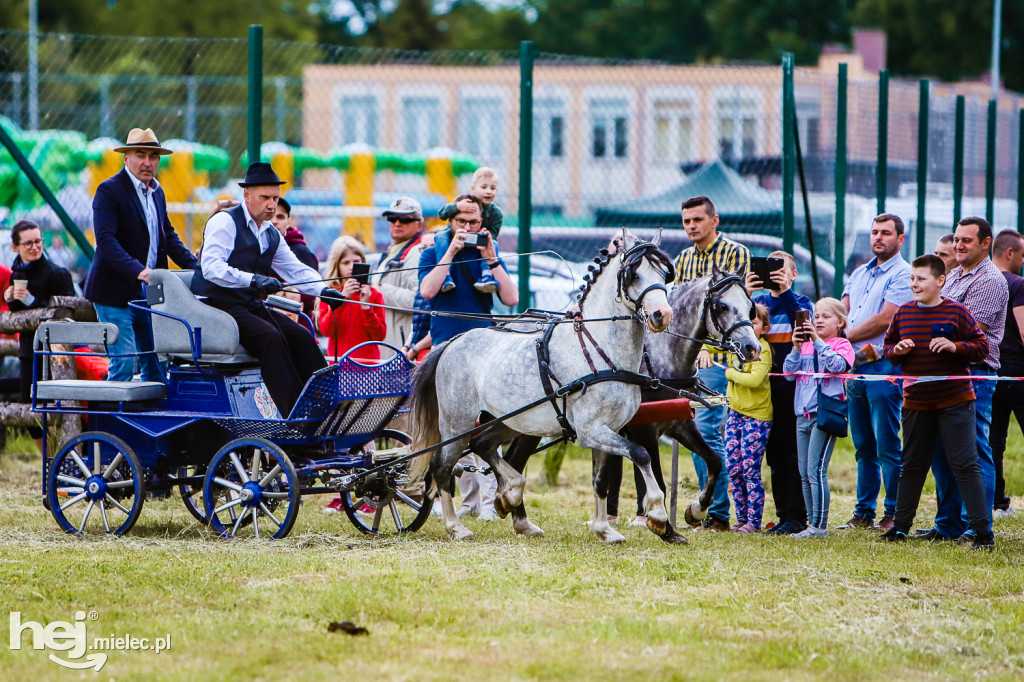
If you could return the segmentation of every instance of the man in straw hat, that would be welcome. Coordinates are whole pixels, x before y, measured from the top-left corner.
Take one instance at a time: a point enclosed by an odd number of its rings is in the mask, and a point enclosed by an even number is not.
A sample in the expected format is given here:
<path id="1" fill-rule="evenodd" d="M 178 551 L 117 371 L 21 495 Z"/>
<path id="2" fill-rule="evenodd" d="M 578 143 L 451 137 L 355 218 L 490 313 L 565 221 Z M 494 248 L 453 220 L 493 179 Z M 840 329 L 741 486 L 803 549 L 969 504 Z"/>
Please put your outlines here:
<path id="1" fill-rule="evenodd" d="M 346 301 L 339 291 L 324 287 L 319 272 L 301 263 L 271 223 L 280 198 L 281 182 L 269 163 L 250 164 L 244 181 L 238 184 L 244 189 L 244 199 L 240 205 L 212 216 L 206 225 L 201 260 L 201 269 L 196 272 L 191 285 L 193 293 L 206 297 L 206 303 L 230 313 L 238 323 L 240 342 L 247 352 L 259 359 L 264 382 L 281 415 L 287 417 L 298 398 L 305 383 L 315 371 L 326 366 L 326 362 L 314 338 L 307 329 L 283 315 L 262 305 L 261 296 L 278 292 L 285 286 L 274 274 L 280 275 L 301 293 L 318 296 L 334 309 Z"/>
<path id="2" fill-rule="evenodd" d="M 99 185 L 93 203 L 96 252 L 85 286 L 84 297 L 93 302 L 99 321 L 112 323 L 119 328 L 119 340 L 110 348 L 113 355 L 143 352 L 138 358 L 130 356 L 111 357 L 108 380 L 130 381 L 134 375 L 138 361 L 143 381 L 165 381 L 164 371 L 153 352 L 153 341 L 150 315 L 128 307 L 129 301 L 143 298 L 142 288 L 153 268 L 168 268 L 168 257 L 180 267 L 190 269 L 198 266 L 198 262 L 178 237 L 168 217 L 164 192 L 156 178 L 162 156 L 173 152 L 162 147 L 151 128 L 130 130 L 126 144 L 113 150 L 124 155 L 125 168 Z"/>

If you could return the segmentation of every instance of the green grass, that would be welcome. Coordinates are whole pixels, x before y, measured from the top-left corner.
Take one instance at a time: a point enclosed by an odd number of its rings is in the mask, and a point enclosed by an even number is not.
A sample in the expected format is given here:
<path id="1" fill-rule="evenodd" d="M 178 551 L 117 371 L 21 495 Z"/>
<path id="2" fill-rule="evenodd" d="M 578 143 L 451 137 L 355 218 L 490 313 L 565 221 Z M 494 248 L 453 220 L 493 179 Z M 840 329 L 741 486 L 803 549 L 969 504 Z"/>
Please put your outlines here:
<path id="1" fill-rule="evenodd" d="M 8 651 L 6 628 L 0 634 L 0 680 L 99 679 L 140 680 L 301 679 L 305 680 L 596 679 L 795 680 L 1020 679 L 1024 674 L 1024 514 L 997 522 L 997 550 L 980 554 L 950 544 L 884 544 L 868 531 L 835 531 L 824 541 L 688 532 L 689 546 L 666 546 L 644 529 L 618 526 L 629 542 L 612 547 L 599 543 L 584 525 L 591 508 L 589 455 L 570 450 L 557 487 L 547 487 L 539 460 L 529 470 L 528 511 L 548 535 L 540 539 L 516 539 L 508 522 L 465 522 L 478 536 L 465 543 L 449 542 L 436 518 L 411 537 L 378 541 L 358 535 L 343 516 L 320 514 L 327 497 L 308 497 L 292 535 L 281 541 L 220 541 L 193 522 L 177 498 L 147 502 L 136 528 L 124 538 L 74 538 L 61 533 L 38 501 L 38 456 L 13 453 L 0 458 L 0 619 L 17 609 L 27 621 L 72 620 L 75 610 L 97 611 L 88 635 L 172 636 L 172 649 L 164 653 L 113 651 L 100 674 L 60 670 L 39 650 Z M 852 510 L 855 473 L 849 443 L 842 443 L 832 463 L 832 526 L 844 522 Z M 1008 453 L 1007 476 L 1011 492 L 1024 490 L 1024 445 L 1017 430 Z M 368 637 L 327 633 L 328 622 L 350 620 L 369 629 Z M 681 501 L 693 496 L 693 474 L 686 455 L 680 469 L 688 474 Z M 632 508 L 632 482 L 627 474 L 621 506 L 624 514 Z M 918 522 L 926 525 L 935 505 L 927 494 Z M 8 449 L 28 453 L 32 442 L 18 439 Z"/>

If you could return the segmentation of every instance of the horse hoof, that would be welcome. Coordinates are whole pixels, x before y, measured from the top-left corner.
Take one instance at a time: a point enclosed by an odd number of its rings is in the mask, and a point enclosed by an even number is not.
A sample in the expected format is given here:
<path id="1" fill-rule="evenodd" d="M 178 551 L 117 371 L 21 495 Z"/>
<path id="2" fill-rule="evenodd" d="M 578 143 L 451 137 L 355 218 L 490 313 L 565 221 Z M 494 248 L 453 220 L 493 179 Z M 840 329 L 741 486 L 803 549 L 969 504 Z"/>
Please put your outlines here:
<path id="1" fill-rule="evenodd" d="M 687 506 L 684 512 L 684 521 L 691 527 L 698 527 L 706 516 L 706 512 L 701 507 L 699 501 L 695 501 L 691 505 Z"/>
<path id="2" fill-rule="evenodd" d="M 544 537 L 544 532 L 541 528 L 529 522 L 526 526 L 521 529 L 519 528 L 515 528 L 517 535 L 528 537 Z"/>
<path id="3" fill-rule="evenodd" d="M 501 495 L 495 497 L 494 502 L 494 507 L 495 511 L 499 517 L 503 519 L 506 518 L 509 512 L 509 508 L 506 505 Z"/>
<path id="4" fill-rule="evenodd" d="M 462 526 L 451 529 L 449 532 L 452 540 L 468 540 L 474 538 L 474 533 Z"/>
<path id="5" fill-rule="evenodd" d="M 688 544 L 688 539 L 677 531 L 668 523 L 665 533 L 659 537 L 666 543 L 676 545 L 683 545 Z"/>
<path id="6" fill-rule="evenodd" d="M 647 522 L 648 528 L 655 534 L 660 537 L 664 537 L 671 525 L 666 520 L 658 520 L 648 515 Z"/>
<path id="7" fill-rule="evenodd" d="M 607 533 L 598 535 L 599 539 L 608 544 L 616 544 L 623 543 L 627 540 L 624 536 L 613 530 L 612 530 Z"/>

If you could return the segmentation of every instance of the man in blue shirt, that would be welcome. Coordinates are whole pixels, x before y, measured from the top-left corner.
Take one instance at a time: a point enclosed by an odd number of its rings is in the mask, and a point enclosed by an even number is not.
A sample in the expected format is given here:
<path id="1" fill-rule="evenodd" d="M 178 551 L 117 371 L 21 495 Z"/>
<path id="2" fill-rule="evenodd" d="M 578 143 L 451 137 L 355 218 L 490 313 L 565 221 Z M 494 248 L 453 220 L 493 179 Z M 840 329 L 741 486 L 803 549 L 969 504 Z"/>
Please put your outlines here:
<path id="1" fill-rule="evenodd" d="M 844 289 L 843 302 L 849 311 L 847 337 L 856 352 L 854 371 L 861 374 L 889 375 L 899 373 L 890 362 L 882 357 L 883 339 L 897 307 L 913 299 L 910 289 L 910 266 L 899 252 L 905 238 L 904 222 L 894 214 L 884 213 L 873 219 L 870 241 L 874 258 L 854 271 Z M 901 465 L 902 447 L 899 435 L 902 394 L 900 386 L 886 381 L 848 381 L 847 387 L 850 430 L 858 467 L 856 508 L 847 525 L 851 527 L 871 527 L 874 521 L 878 495 L 883 481 L 885 490 L 884 515 L 877 527 L 887 531 L 892 527 Z"/>
<path id="2" fill-rule="evenodd" d="M 478 280 L 484 268 L 490 268 L 498 283 L 497 295 L 503 304 L 510 307 L 518 305 L 518 291 L 497 254 L 497 248 L 489 233 L 482 230 L 482 205 L 478 197 L 464 193 L 455 199 L 458 212 L 450 221 L 449 228 L 451 239 L 443 253 L 438 253 L 435 247 L 425 248 L 420 259 L 420 293 L 428 300 L 431 311 L 490 314 L 493 302 L 493 294 L 480 292 L 471 285 Z M 476 328 L 490 326 L 489 320 L 458 319 L 449 317 L 434 317 L 431 321 L 431 338 L 435 347 L 461 333 Z M 482 234 L 487 243 L 479 247 L 466 246 L 467 235 Z M 442 292 L 442 284 L 449 273 L 456 284 L 454 289 Z"/>
<path id="3" fill-rule="evenodd" d="M 502 303 L 510 307 L 518 305 L 518 291 L 497 254 L 497 248 L 489 232 L 482 229 L 483 204 L 477 196 L 464 194 L 455 198 L 457 213 L 449 220 L 449 243 L 436 244 L 423 250 L 419 263 L 420 293 L 426 300 L 431 311 L 482 314 L 491 314 L 494 294 L 481 292 L 473 286 L 486 267 L 491 270 L 498 285 L 497 294 Z M 496 479 L 478 473 L 464 473 L 458 478 L 463 507 L 459 515 L 474 514 L 485 520 L 498 519 L 493 507 Z M 491 322 L 485 318 L 471 319 L 437 316 L 430 319 L 430 334 L 435 348 L 462 333 L 477 328 L 490 326 Z M 477 247 L 465 244 L 469 235 L 481 235 L 484 241 Z M 461 460 L 465 465 L 477 465 L 471 454 Z M 454 288 L 443 286 L 449 274 L 455 284 Z"/>

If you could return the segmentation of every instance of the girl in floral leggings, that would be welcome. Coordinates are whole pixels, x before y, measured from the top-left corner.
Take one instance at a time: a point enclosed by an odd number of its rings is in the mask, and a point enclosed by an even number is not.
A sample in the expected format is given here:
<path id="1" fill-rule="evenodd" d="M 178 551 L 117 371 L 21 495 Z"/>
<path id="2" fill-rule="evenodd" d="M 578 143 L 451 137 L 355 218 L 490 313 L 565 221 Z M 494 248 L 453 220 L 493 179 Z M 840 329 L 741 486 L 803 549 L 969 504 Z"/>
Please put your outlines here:
<path id="1" fill-rule="evenodd" d="M 725 426 L 725 448 L 726 460 L 737 520 L 731 530 L 741 533 L 752 533 L 760 531 L 764 502 L 764 489 L 761 477 L 761 464 L 767 443 L 773 417 L 769 374 L 772 364 L 771 346 L 762 336 L 769 328 L 769 310 L 764 306 L 756 303 L 753 329 L 762 346 L 758 360 L 745 364 L 742 370 L 735 369 L 736 357 L 730 353 L 725 376 L 728 381 L 727 395 L 730 407 Z"/>

